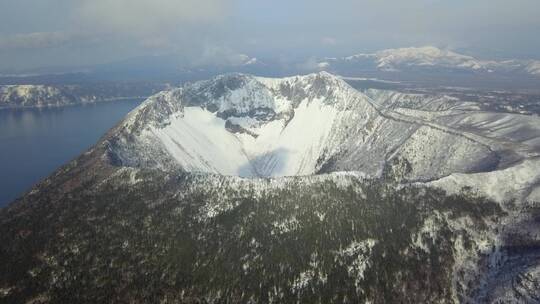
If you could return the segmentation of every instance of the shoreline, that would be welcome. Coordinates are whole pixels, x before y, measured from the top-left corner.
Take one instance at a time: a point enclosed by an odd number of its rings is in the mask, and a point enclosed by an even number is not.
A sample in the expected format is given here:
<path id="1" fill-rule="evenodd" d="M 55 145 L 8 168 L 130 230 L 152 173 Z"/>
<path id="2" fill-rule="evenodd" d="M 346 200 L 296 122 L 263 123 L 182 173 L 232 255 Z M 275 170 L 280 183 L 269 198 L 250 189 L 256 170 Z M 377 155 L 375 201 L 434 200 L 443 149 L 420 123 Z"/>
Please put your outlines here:
<path id="1" fill-rule="evenodd" d="M 33 105 L 25 106 L 27 105 L 17 106 L 0 106 L 0 111 L 5 110 L 17 110 L 36 109 L 40 109 L 59 108 L 72 106 L 83 105 L 87 105 L 107 102 L 111 102 L 123 100 L 136 99 L 140 99 L 144 100 L 150 96 L 134 96 L 132 97 L 118 97 L 112 98 L 98 99 L 90 101 L 84 101 L 72 103 L 60 104 L 47 104 Z"/>

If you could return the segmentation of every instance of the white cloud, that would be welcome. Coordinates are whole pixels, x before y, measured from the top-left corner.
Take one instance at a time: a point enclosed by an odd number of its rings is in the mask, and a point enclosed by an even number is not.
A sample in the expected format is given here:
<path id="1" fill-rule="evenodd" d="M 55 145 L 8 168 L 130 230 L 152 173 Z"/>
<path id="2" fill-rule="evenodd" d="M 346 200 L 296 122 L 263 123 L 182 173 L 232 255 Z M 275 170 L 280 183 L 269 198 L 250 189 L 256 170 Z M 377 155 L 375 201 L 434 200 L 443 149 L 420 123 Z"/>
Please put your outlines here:
<path id="1" fill-rule="evenodd" d="M 331 37 L 324 37 L 321 39 L 321 43 L 324 45 L 327 45 L 332 46 L 337 44 L 337 40 L 335 38 Z"/>
<path id="2" fill-rule="evenodd" d="M 85 35 L 78 33 L 54 32 L 35 32 L 33 33 L 28 33 L 16 34 L 0 36 L 0 50 L 38 49 L 51 48 L 66 46 L 70 44 L 89 45 L 99 42 L 99 37 Z"/>
<path id="3" fill-rule="evenodd" d="M 406 1 L 384 0 L 342 0 L 338 1 L 318 0 L 282 0 L 264 1 L 242 0 L 6 0 L 0 2 L 0 67 L 8 65 L 42 65 L 65 61 L 71 56 L 70 63 L 105 62 L 126 58 L 158 54 L 177 54 L 186 62 L 243 62 L 239 52 L 259 57 L 334 56 L 363 51 L 427 44 L 461 46 L 512 53 L 528 53 L 537 58 L 540 47 L 540 39 L 535 39 L 540 29 L 539 13 L 540 0 L 480 0 L 474 1 L 414 0 Z M 314 66 L 313 60 L 307 60 L 305 67 Z M 51 54 L 47 58 L 41 50 L 45 50 Z"/>
<path id="4" fill-rule="evenodd" d="M 296 65 L 297 68 L 303 70 L 307 71 L 311 71 L 323 68 L 326 68 L 321 66 L 320 67 L 318 59 L 315 57 L 310 57 L 304 62 Z"/>
<path id="5" fill-rule="evenodd" d="M 82 0 L 80 6 L 75 10 L 74 19 L 79 25 L 87 30 L 94 30 L 114 33 L 127 34 L 138 36 L 145 36 L 154 34 L 173 33 L 181 31 L 184 26 L 192 30 L 194 26 L 201 27 L 215 24 L 224 18 L 228 1 L 218 0 Z"/>
<path id="6" fill-rule="evenodd" d="M 40 0 L 48 3 L 51 9 L 61 12 L 58 22 L 40 17 L 44 8 L 42 2 L 30 3 L 38 0 L 32 0 L 27 3 L 13 4 L 0 3 L 0 17 L 6 17 L 6 10 L 21 16 L 12 19 L 0 29 L 0 60 L 11 59 L 4 63 L 0 62 L 0 66 L 24 65 L 39 61 L 41 50 L 46 50 L 50 53 L 56 51 L 59 57 L 68 54 L 79 55 L 81 64 L 88 62 L 117 60 L 114 58 L 124 58 L 149 55 L 178 53 L 187 62 L 218 56 L 218 52 L 208 52 L 209 44 L 222 45 L 224 39 L 222 33 L 227 32 L 227 23 L 232 3 L 237 0 L 59 0 Z M 230 61 L 242 61 L 229 52 L 220 52 Z M 54 53 L 46 59 L 42 57 L 43 65 L 49 65 Z M 29 20 L 20 21 L 30 15 Z M 34 24 L 25 28 L 24 24 Z M 41 32 L 31 32 L 37 28 Z M 55 62 L 63 59 L 57 58 Z"/>
<path id="7" fill-rule="evenodd" d="M 228 47 L 223 46 L 211 45 L 206 45 L 203 50 L 202 54 L 195 60 L 191 63 L 195 66 L 202 65 L 234 66 L 243 65 L 253 59 L 246 55 L 238 53 Z"/>

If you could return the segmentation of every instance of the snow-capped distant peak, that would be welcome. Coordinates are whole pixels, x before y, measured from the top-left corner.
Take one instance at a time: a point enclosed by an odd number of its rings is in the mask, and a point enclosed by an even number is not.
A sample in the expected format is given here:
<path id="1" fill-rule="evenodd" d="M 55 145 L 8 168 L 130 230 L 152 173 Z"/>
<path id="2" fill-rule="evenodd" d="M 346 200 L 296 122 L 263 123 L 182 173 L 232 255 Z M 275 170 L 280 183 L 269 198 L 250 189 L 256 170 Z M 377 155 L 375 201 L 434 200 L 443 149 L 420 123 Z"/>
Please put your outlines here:
<path id="1" fill-rule="evenodd" d="M 382 50 L 374 53 L 361 53 L 350 56 L 344 57 L 341 60 L 348 62 L 367 61 L 373 62 L 379 70 L 386 71 L 399 71 L 403 68 L 408 67 L 438 67 L 463 69 L 480 70 L 485 68 L 481 61 L 477 60 L 473 57 L 457 53 L 452 51 L 431 46 L 426 46 L 422 47 L 412 47 Z"/>
<path id="2" fill-rule="evenodd" d="M 410 47 L 380 50 L 374 53 L 360 53 L 350 56 L 339 58 L 324 58 L 318 64 L 318 69 L 326 69 L 339 72 L 340 67 L 339 63 L 346 64 L 348 70 L 351 70 L 351 63 L 355 66 L 360 65 L 360 68 L 369 69 L 375 68 L 380 71 L 391 72 L 404 71 L 411 68 L 421 68 L 451 70 L 458 70 L 482 73 L 491 73 L 495 72 L 524 74 L 534 76 L 540 76 L 540 61 L 534 60 L 517 60 L 515 59 L 499 61 L 478 59 L 472 56 L 466 55 L 447 49 L 443 49 L 433 46 L 424 46 L 422 47 Z"/>
<path id="3" fill-rule="evenodd" d="M 401 66 L 435 66 L 451 68 L 463 68 L 475 70 L 479 70 L 484 68 L 481 62 L 470 56 L 459 54 L 453 51 L 440 49 L 432 46 L 427 46 L 423 47 L 414 47 L 408 48 L 390 49 L 377 52 L 376 56 L 379 68 L 385 70 L 397 70 Z"/>

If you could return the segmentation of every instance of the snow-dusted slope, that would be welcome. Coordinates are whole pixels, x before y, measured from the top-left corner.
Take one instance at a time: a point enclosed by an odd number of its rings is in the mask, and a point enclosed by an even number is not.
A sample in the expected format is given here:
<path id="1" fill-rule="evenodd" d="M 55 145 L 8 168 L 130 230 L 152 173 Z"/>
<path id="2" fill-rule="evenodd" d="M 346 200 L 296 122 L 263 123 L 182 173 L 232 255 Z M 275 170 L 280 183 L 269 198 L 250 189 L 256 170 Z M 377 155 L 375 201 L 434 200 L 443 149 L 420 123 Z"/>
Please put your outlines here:
<path id="1" fill-rule="evenodd" d="M 526 160 L 506 169 L 490 172 L 471 174 L 464 174 L 456 173 L 430 183 L 431 185 L 445 189 L 448 193 L 459 193 L 465 188 L 473 190 L 475 192 L 480 193 L 496 201 L 505 202 L 515 199 L 519 201 L 527 201 L 536 202 L 540 201 L 540 192 L 536 190 L 540 184 L 540 157 Z"/>
<path id="2" fill-rule="evenodd" d="M 540 149 L 540 120 L 537 116 L 506 113 L 483 112 L 473 103 L 442 95 L 434 96 L 419 94 L 411 94 L 380 90 L 368 90 L 364 92 L 377 104 L 388 111 L 389 115 L 402 116 L 433 127 L 443 128 L 450 132 L 454 132 L 483 144 L 491 150 L 496 158 L 497 166 L 490 168 L 481 168 L 477 173 L 469 172 L 465 174 L 456 172 L 430 183 L 433 186 L 442 188 L 452 193 L 458 193 L 465 188 L 500 202 L 505 202 L 510 200 L 525 201 L 540 201 L 540 169 L 539 165 Z M 429 140 L 423 142 L 422 154 L 430 154 L 430 149 L 445 149 L 445 142 L 437 143 Z M 467 152 L 459 153 L 450 148 L 447 153 L 458 158 L 465 158 L 471 155 Z M 447 165 L 453 157 L 449 157 L 442 161 Z M 406 143 L 400 149 L 407 147 L 411 143 Z"/>
<path id="3" fill-rule="evenodd" d="M 522 159 L 536 155 L 539 147 L 536 129 L 540 130 L 537 117 L 477 112 L 473 104 L 442 96 L 427 96 L 377 91 L 359 92 L 340 79 L 328 73 L 322 73 L 279 79 L 261 78 L 238 74 L 220 76 L 208 81 L 199 82 L 153 96 L 130 114 L 109 139 L 110 157 L 121 164 L 136 167 L 150 167 L 253 177 L 304 175 L 336 171 L 360 171 L 372 176 L 388 174 L 409 180 L 432 180 L 455 173 L 485 172 L 504 168 Z"/>
<path id="4" fill-rule="evenodd" d="M 480 109 L 477 103 L 465 101 L 452 97 L 441 95 L 412 94 L 380 90 L 368 90 L 364 92 L 378 105 L 391 113 L 408 117 L 425 124 L 446 128 L 482 142 L 494 149 L 516 151 L 526 157 L 537 156 L 540 150 L 540 119 L 535 115 L 530 115 L 496 112 L 487 112 Z"/>

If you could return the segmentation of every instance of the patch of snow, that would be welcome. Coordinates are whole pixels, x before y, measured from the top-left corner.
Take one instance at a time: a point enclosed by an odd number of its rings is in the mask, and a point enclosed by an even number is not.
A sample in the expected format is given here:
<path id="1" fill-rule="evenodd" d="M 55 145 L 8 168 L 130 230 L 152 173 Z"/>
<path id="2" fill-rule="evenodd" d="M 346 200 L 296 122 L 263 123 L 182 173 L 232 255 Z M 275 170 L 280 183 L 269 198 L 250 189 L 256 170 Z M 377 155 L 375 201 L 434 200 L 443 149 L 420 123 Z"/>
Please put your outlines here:
<path id="1" fill-rule="evenodd" d="M 299 226 L 300 224 L 298 220 L 293 216 L 294 217 L 287 218 L 280 221 L 273 222 L 272 225 L 274 229 L 272 230 L 272 234 L 278 234 L 278 235 L 290 232 L 296 230 Z"/>
<path id="2" fill-rule="evenodd" d="M 370 261 L 372 253 L 372 248 L 379 242 L 374 239 L 367 239 L 360 241 L 355 241 L 351 242 L 348 246 L 340 250 L 335 253 L 337 258 L 343 260 L 348 260 L 352 259 L 352 262 L 347 262 L 348 266 L 347 269 L 349 277 L 354 280 L 356 288 L 359 289 L 364 278 L 364 274 L 367 269 L 370 265 Z"/>

